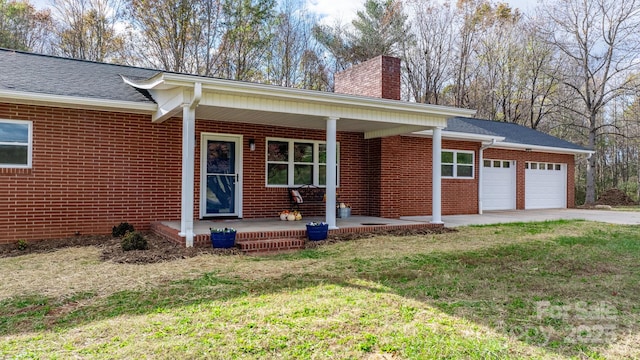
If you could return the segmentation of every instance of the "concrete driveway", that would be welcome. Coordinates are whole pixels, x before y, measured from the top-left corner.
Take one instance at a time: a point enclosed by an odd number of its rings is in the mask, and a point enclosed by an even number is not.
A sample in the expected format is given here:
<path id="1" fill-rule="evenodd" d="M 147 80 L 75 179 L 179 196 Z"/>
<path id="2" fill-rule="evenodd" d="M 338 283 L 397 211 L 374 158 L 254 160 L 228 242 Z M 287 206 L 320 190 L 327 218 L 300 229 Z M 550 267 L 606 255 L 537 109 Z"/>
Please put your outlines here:
<path id="1" fill-rule="evenodd" d="M 572 209 L 545 209 L 543 210 L 521 210 L 499 211 L 486 211 L 481 215 L 457 215 L 443 216 L 442 219 L 446 227 L 453 227 L 469 225 L 490 224 L 514 222 L 525 222 L 567 219 L 565 220 L 578 219 L 616 224 L 623 224 L 640 225 L 640 212 L 604 210 Z M 403 217 L 402 219 L 417 221 L 430 221 L 430 217 L 423 217 Z"/>

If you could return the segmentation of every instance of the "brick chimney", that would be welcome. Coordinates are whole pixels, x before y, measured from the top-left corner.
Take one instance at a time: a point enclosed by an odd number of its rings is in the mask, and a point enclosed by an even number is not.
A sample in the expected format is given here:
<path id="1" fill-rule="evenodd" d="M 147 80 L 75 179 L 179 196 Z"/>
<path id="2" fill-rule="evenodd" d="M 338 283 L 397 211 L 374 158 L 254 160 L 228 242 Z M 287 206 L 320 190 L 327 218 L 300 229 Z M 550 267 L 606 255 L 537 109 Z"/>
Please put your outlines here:
<path id="1" fill-rule="evenodd" d="M 366 96 L 380 98 L 396 100 L 400 100 L 401 88 L 400 82 L 401 68 L 400 59 L 382 55 L 362 63 L 353 66 L 349 69 L 335 74 L 334 85 L 334 92 L 337 93 Z"/>

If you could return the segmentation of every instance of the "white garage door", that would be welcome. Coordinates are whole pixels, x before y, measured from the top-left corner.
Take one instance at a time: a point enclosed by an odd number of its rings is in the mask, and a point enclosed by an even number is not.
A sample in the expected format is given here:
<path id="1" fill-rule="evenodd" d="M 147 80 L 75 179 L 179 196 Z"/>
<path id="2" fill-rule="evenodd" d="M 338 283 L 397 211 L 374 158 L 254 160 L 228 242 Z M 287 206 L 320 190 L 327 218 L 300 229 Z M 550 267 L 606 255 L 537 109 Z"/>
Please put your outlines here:
<path id="1" fill-rule="evenodd" d="M 566 164 L 533 162 L 527 162 L 525 165 L 525 209 L 564 208 L 566 208 L 566 201 L 567 191 L 566 193 L 567 177 Z"/>
<path id="2" fill-rule="evenodd" d="M 510 210 L 516 208 L 516 169 L 514 161 L 485 159 L 483 162 L 482 177 L 483 175 L 482 188 L 482 210 Z"/>

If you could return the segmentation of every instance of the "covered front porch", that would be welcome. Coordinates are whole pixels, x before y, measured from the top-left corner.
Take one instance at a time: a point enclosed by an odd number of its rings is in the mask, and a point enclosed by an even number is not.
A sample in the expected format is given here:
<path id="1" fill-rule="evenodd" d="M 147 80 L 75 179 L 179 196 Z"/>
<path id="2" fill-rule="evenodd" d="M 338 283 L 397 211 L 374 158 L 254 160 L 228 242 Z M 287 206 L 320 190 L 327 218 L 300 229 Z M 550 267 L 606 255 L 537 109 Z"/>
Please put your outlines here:
<path id="1" fill-rule="evenodd" d="M 338 134 L 360 134 L 349 138 L 362 145 L 367 140 L 381 139 L 428 130 L 432 131 L 431 170 L 431 210 L 433 226 L 441 226 L 441 131 L 446 125 L 446 119 L 452 116 L 470 115 L 474 112 L 469 110 L 341 94 L 318 92 L 176 74 L 163 73 L 146 80 L 124 79 L 128 84 L 149 92 L 158 104 L 158 109 L 152 117 L 152 122 L 161 123 L 170 119 L 182 117 L 181 216 L 180 223 L 162 224 L 155 226 L 171 238 L 179 237 L 181 243 L 188 247 L 208 242 L 209 221 L 197 221 L 212 216 L 233 216 L 239 219 L 262 216 L 282 209 L 276 194 L 283 189 L 302 184 L 289 174 L 286 182 L 272 184 L 264 176 L 267 166 L 289 166 L 293 170 L 297 164 L 293 159 L 283 165 L 274 160 L 270 164 L 266 144 L 270 141 L 303 142 L 312 138 L 303 134 L 315 131 L 312 146 L 318 146 L 317 132 L 324 131 L 322 143 L 326 148 L 326 161 L 313 160 L 313 166 L 325 168 L 323 183 L 319 183 L 317 171 L 312 184 L 325 188 L 324 217 L 316 220 L 326 221 L 333 232 L 352 232 L 367 226 L 362 223 L 390 223 L 386 221 L 348 220 L 359 221 L 357 228 L 336 218 L 336 203 L 339 171 L 346 175 L 340 183 L 341 189 L 353 188 L 361 193 L 355 197 L 363 202 L 377 199 L 377 211 L 368 211 L 369 215 L 397 217 L 399 202 L 389 189 L 395 185 L 386 178 L 393 178 L 399 159 L 386 155 L 389 145 L 381 141 L 377 150 L 379 160 L 375 167 L 368 166 L 366 157 L 353 157 L 350 169 L 337 160 L 348 158 L 346 150 L 341 156 L 338 152 Z M 198 154 L 197 149 L 208 141 L 215 143 L 224 141 L 233 146 L 234 166 L 228 166 L 224 172 L 201 170 L 208 159 L 204 150 Z M 232 203 L 237 205 L 226 214 L 209 214 L 205 209 L 209 176 L 213 179 L 224 178 Z M 256 231 L 246 232 L 238 225 L 240 240 L 262 238 L 265 233 L 270 239 L 304 237 L 304 224 L 286 225 L 298 228 L 269 231 L 280 220 L 275 220 L 261 230 L 259 220 L 235 220 L 239 224 L 254 224 Z M 364 178 L 379 180 L 374 190 L 357 182 Z M 365 154 L 363 147 L 352 147 L 357 154 Z M 362 169 L 361 173 L 354 175 L 353 166 Z M 278 133 L 265 134 L 274 128 L 281 129 Z M 209 128 L 203 121 L 217 124 Z M 248 206 L 261 203 L 262 210 L 255 207 Z M 202 122 L 196 131 L 196 120 Z M 230 209 L 226 204 L 220 208 Z"/>
<path id="2" fill-rule="evenodd" d="M 194 246 L 203 247 L 211 246 L 210 237 L 210 228 L 233 228 L 237 230 L 236 241 L 240 248 L 247 252 L 261 252 L 295 250 L 303 248 L 306 235 L 306 223 L 313 221 L 324 221 L 324 217 L 309 217 L 299 221 L 283 221 L 275 217 L 267 219 L 200 220 L 194 222 Z M 428 219 L 413 220 L 409 219 L 394 219 L 366 216 L 351 216 L 347 218 L 336 218 L 337 228 L 329 230 L 329 236 L 348 233 L 363 233 L 381 230 L 441 228 L 443 224 L 434 224 Z M 152 232 L 165 237 L 179 244 L 184 246 L 184 238 L 179 235 L 181 225 L 179 220 L 156 222 L 151 225 Z"/>

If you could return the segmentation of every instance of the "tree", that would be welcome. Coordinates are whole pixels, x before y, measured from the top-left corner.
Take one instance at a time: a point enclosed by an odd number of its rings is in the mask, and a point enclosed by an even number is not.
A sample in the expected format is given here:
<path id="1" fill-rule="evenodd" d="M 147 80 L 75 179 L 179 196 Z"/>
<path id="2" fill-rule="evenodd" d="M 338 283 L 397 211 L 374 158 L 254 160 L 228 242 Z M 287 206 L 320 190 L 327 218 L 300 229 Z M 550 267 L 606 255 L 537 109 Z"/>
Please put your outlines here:
<path id="1" fill-rule="evenodd" d="M 194 38 L 200 39 L 200 25 L 196 20 L 196 11 L 198 7 L 194 1 L 188 0 L 127 0 L 126 8 L 127 16 L 129 20 L 141 37 L 138 41 L 142 52 L 139 57 L 154 67 L 175 72 L 195 72 L 196 70 L 193 64 L 194 58 L 189 55 L 189 48 L 194 49 Z"/>
<path id="2" fill-rule="evenodd" d="M 272 30 L 273 34 L 266 60 L 266 74 L 268 83 L 289 87 L 300 86 L 304 76 L 303 70 L 313 71 L 313 69 L 306 69 L 302 66 L 306 56 L 310 56 L 309 52 L 317 52 L 315 40 L 313 40 L 312 29 L 316 19 L 313 15 L 308 13 L 304 7 L 302 2 L 297 0 L 286 0 L 281 3 L 281 9 L 275 19 Z"/>
<path id="3" fill-rule="evenodd" d="M 102 62 L 107 61 L 122 61 L 122 51 L 124 47 L 124 38 L 117 33 L 116 25 L 119 20 L 119 4 L 110 0 L 54 0 L 54 7 L 57 13 L 56 29 L 55 54 L 75 58 Z"/>
<path id="4" fill-rule="evenodd" d="M 218 76 L 230 79 L 238 80 L 261 81 L 264 77 L 262 70 L 268 48 L 272 38 L 271 27 L 274 17 L 275 0 L 225 0 L 222 7 L 224 19 L 222 23 L 223 33 L 219 48 L 219 58 Z"/>
<path id="5" fill-rule="evenodd" d="M 398 56 L 402 53 L 400 45 L 412 35 L 407 21 L 407 17 L 403 12 L 402 3 L 398 0 L 366 0 L 364 4 L 364 10 L 358 11 L 356 19 L 352 21 L 353 30 L 349 30 L 338 24 L 333 27 L 319 25 L 314 28 L 314 34 L 317 40 L 330 51 L 342 68 L 365 61 L 380 55 Z"/>
<path id="6" fill-rule="evenodd" d="M 410 10 L 413 14 L 412 38 L 416 41 L 402 41 L 403 53 L 402 57 L 404 68 L 403 76 L 409 92 L 409 98 L 417 102 L 436 104 L 444 103 L 441 96 L 445 86 L 450 81 L 453 74 L 452 66 L 454 62 L 453 46 L 455 35 L 454 21 L 455 17 L 454 9 L 448 4 L 441 4 L 436 1 L 424 1 L 414 0 L 409 5 Z"/>
<path id="7" fill-rule="evenodd" d="M 602 128 L 608 126 L 604 118 L 606 107 L 610 102 L 623 94 L 621 90 L 631 85 L 630 72 L 638 68 L 637 55 L 640 49 L 640 2 L 636 0 L 564 0 L 556 2 L 548 2 L 545 16 L 551 21 L 545 35 L 548 42 L 559 51 L 560 61 L 568 67 L 559 75 L 559 81 L 571 91 L 581 103 L 581 108 L 575 109 L 583 118 L 588 131 L 588 146 L 595 149 L 598 136 Z M 592 156 L 588 161 L 586 183 L 586 203 L 595 203 L 596 187 L 596 156 Z"/>
<path id="8" fill-rule="evenodd" d="M 12 1 L 0 0 L 0 47 L 2 47 L 19 50 L 34 51 L 44 51 L 48 46 L 49 41 L 48 36 L 52 26 L 52 19 L 49 10 L 38 11 L 27 1 Z"/>

